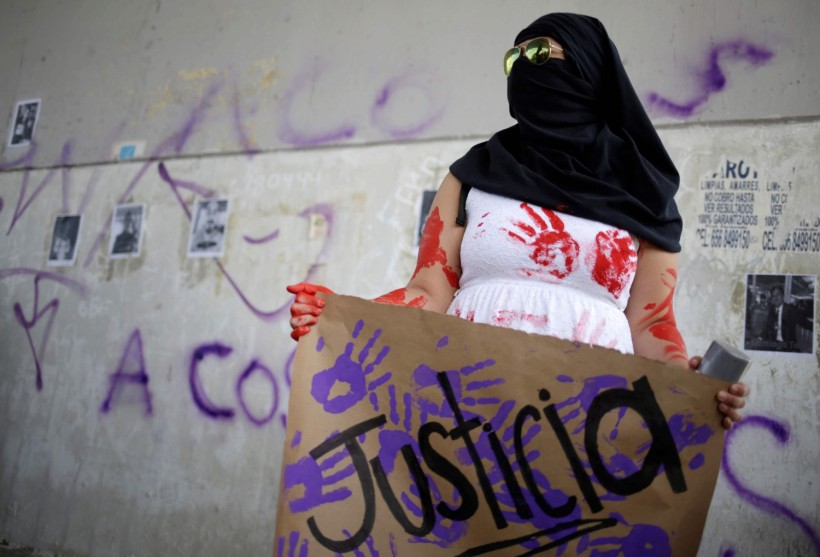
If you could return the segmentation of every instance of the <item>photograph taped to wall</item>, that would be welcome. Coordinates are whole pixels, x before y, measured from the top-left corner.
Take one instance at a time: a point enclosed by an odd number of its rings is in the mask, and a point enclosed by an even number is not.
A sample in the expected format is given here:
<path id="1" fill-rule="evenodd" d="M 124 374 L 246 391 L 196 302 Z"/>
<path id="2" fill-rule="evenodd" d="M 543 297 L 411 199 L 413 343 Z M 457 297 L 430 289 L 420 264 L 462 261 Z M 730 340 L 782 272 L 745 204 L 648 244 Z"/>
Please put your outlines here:
<path id="1" fill-rule="evenodd" d="M 228 199 L 199 199 L 195 204 L 188 247 L 188 257 L 219 257 L 223 255 L 227 225 L 229 203 Z"/>
<path id="2" fill-rule="evenodd" d="M 78 244 L 82 221 L 82 215 L 59 215 L 55 219 L 47 264 L 50 266 L 71 266 L 75 264 L 78 248 Z"/>
<path id="3" fill-rule="evenodd" d="M 8 147 L 26 146 L 30 144 L 33 138 L 40 111 L 41 99 L 27 99 L 29 100 L 18 101 L 13 114 L 8 137 Z"/>
<path id="4" fill-rule="evenodd" d="M 747 275 L 746 289 L 744 350 L 806 354 L 814 354 L 815 320 L 816 276 L 810 275 L 751 275 Z"/>
<path id="5" fill-rule="evenodd" d="M 109 255 L 111 259 L 123 258 L 140 254 L 145 221 L 145 204 L 124 204 L 115 206 L 111 227 L 111 236 L 109 250 Z"/>

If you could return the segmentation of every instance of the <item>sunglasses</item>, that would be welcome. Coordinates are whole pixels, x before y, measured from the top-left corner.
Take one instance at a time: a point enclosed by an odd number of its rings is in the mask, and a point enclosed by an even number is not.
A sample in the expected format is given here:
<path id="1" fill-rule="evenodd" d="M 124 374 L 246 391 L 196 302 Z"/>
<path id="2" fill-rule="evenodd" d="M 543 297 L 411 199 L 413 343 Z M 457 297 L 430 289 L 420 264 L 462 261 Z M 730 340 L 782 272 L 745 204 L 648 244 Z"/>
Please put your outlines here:
<path id="1" fill-rule="evenodd" d="M 549 39 L 544 37 L 532 39 L 507 51 L 504 56 L 504 71 L 506 76 L 510 76 L 514 62 L 523 54 L 532 64 L 541 65 L 547 62 L 551 56 L 553 50 L 563 52 L 563 49 L 550 43 Z"/>

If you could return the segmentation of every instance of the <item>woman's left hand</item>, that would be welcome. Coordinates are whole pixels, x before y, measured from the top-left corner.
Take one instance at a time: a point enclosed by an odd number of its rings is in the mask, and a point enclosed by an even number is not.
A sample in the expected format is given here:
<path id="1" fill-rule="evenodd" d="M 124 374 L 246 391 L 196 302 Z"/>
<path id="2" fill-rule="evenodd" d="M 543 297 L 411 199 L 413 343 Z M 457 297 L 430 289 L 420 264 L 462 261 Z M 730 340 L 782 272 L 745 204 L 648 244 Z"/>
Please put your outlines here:
<path id="1" fill-rule="evenodd" d="M 727 430 L 731 429 L 735 423 L 742 421 L 742 414 L 738 411 L 745 407 L 747 397 L 750 391 L 749 387 L 742 383 L 736 383 L 729 386 L 728 389 L 719 391 L 716 396 L 718 404 L 718 409 L 724 416 L 722 423 L 723 427 Z M 702 358 L 698 356 L 689 359 L 689 367 L 695 372 L 699 366 Z"/>

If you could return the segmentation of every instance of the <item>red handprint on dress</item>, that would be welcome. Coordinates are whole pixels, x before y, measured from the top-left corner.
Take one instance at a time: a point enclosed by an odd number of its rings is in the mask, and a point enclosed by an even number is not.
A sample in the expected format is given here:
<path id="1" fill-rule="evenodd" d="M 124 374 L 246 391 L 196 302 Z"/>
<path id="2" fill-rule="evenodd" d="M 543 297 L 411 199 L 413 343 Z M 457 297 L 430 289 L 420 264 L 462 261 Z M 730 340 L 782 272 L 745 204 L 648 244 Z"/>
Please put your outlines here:
<path id="1" fill-rule="evenodd" d="M 596 246 L 592 271 L 592 278 L 611 293 L 614 298 L 618 299 L 630 282 L 636 270 L 637 264 L 637 256 L 632 239 L 626 231 L 618 229 L 609 229 L 599 232 L 596 236 Z"/>
<path id="2" fill-rule="evenodd" d="M 514 221 L 515 226 L 520 230 L 520 234 L 513 231 L 507 230 L 509 236 L 515 240 L 532 247 L 531 259 L 542 268 L 557 278 L 562 279 L 569 275 L 573 270 L 579 253 L 579 245 L 571 235 L 565 231 L 565 224 L 556 213 L 548 209 L 540 208 L 547 221 L 526 203 L 522 202 L 520 206 L 531 219 L 533 226 L 522 221 Z"/>

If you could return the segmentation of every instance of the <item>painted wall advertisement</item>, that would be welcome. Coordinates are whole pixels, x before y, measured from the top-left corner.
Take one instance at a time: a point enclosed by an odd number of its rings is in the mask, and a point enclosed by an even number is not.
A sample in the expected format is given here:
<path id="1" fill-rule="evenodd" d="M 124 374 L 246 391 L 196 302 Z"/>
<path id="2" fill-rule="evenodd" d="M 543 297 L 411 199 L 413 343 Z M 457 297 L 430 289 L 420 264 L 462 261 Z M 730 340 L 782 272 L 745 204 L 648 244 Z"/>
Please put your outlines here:
<path id="1" fill-rule="evenodd" d="M 696 235 L 702 247 L 773 252 L 802 253 L 820 254 L 820 210 L 813 208 L 816 213 L 805 217 L 804 207 L 796 207 L 795 202 L 795 190 L 797 186 L 788 176 L 763 179 L 758 170 L 742 159 L 725 161 L 724 165 L 699 183 L 699 188 L 703 195 L 701 210 L 698 216 Z M 799 210 L 801 218 L 786 218 L 791 208 L 792 215 Z"/>
<path id="2" fill-rule="evenodd" d="M 723 382 L 675 367 L 610 350 L 470 322 L 417 309 L 377 304 L 346 296 L 330 296 L 319 324 L 299 342 L 295 362 L 275 542 L 275 555 L 538 555 L 696 555 L 719 469 L 724 437 L 714 399 Z"/>
<path id="3" fill-rule="evenodd" d="M 744 159 L 727 159 L 719 169 L 699 182 L 702 201 L 696 232 L 701 247 L 728 250 L 741 250 L 759 253 L 800 254 L 815 258 L 820 252 L 820 206 L 802 203 L 797 191 L 798 187 L 788 176 L 763 178 L 761 172 Z M 807 354 L 814 354 L 815 323 L 816 275 L 750 274 L 746 276 L 746 292 L 744 338 L 743 349 L 750 351 Z"/>

